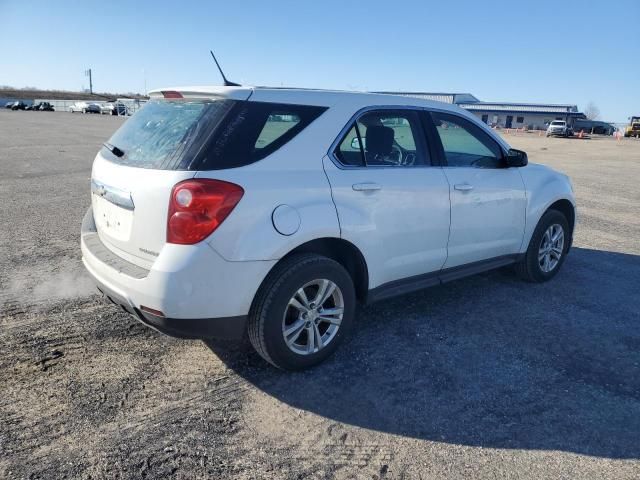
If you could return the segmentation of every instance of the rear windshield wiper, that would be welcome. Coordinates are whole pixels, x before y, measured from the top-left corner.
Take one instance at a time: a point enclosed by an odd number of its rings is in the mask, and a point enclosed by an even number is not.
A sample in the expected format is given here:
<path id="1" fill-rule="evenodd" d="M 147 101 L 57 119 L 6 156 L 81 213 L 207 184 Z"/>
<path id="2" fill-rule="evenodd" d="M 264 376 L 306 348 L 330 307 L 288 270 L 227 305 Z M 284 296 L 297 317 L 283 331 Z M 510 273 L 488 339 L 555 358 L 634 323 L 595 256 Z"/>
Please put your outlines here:
<path id="1" fill-rule="evenodd" d="M 108 143 L 103 143 L 103 146 L 116 156 L 119 157 L 123 157 L 125 153 L 125 152 L 117 147 Z"/>

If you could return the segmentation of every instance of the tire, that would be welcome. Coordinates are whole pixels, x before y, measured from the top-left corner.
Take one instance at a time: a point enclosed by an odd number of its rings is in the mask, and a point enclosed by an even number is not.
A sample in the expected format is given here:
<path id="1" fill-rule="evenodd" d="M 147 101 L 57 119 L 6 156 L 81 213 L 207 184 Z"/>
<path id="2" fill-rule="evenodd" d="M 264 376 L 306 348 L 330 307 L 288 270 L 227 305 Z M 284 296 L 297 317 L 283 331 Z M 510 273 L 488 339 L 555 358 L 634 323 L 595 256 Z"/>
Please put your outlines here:
<path id="1" fill-rule="evenodd" d="M 516 271 L 521 278 L 527 281 L 540 283 L 550 280 L 557 274 L 565 260 L 568 249 L 571 242 L 571 234 L 568 222 L 565 216 L 560 212 L 556 210 L 548 210 L 542 217 L 535 229 L 524 257 L 520 262 L 516 264 Z M 556 248 L 560 248 L 561 252 L 559 259 L 555 258 L 555 253 L 550 253 L 550 260 L 556 261 L 552 268 L 546 270 L 552 263 L 544 265 L 545 259 L 540 260 L 541 250 L 544 246 L 543 241 L 548 243 L 548 238 L 545 238 L 545 233 L 553 226 L 560 227 L 562 230 L 563 239 L 561 248 L 556 243 Z"/>
<path id="2" fill-rule="evenodd" d="M 352 278 L 342 265 L 335 261 L 326 257 L 314 254 L 298 254 L 282 261 L 267 277 L 256 294 L 248 319 L 248 336 L 254 348 L 267 361 L 278 368 L 288 370 L 300 370 L 309 368 L 320 363 L 330 356 L 348 334 L 353 323 L 356 309 L 356 297 Z M 313 302 L 320 289 L 314 282 L 328 282 L 336 287 L 321 306 L 326 310 L 318 309 L 304 310 L 294 306 L 291 302 L 302 305 L 298 291 L 303 290 L 308 298 L 308 305 L 314 306 Z M 338 311 L 341 300 L 343 309 L 342 317 L 337 326 L 337 313 L 328 314 L 327 317 L 334 315 L 331 323 L 315 317 L 322 311 Z M 300 353 L 301 349 L 308 350 L 310 337 L 316 342 L 319 334 L 325 346 L 318 347 L 318 343 L 311 343 L 315 346 L 310 353 Z M 293 331 L 289 339 L 295 338 L 290 347 L 285 340 L 285 330 Z M 317 328 L 313 326 L 315 322 L 319 322 Z"/>

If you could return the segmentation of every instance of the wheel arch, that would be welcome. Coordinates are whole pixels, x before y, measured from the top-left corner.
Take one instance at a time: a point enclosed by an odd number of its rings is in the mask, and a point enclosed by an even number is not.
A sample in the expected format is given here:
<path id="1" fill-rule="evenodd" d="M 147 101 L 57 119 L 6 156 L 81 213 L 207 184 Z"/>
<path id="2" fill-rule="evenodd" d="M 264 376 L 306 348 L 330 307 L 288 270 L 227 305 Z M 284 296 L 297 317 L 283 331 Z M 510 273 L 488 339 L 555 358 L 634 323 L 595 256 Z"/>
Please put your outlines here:
<path id="1" fill-rule="evenodd" d="M 333 237 L 323 237 L 306 242 L 294 248 L 276 262 L 271 269 L 269 274 L 284 261 L 294 255 L 304 253 L 312 253 L 324 256 L 333 260 L 339 263 L 347 270 L 353 281 L 357 300 L 365 304 L 368 292 L 369 280 L 367 264 L 362 252 L 352 243 L 344 239 Z"/>
<path id="2" fill-rule="evenodd" d="M 563 214 L 567 220 L 570 229 L 569 242 L 569 248 L 571 247 L 573 240 L 573 235 L 577 216 L 574 203 L 568 197 L 561 197 L 550 201 L 544 205 L 540 205 L 536 210 L 535 215 L 529 214 L 527 220 L 526 233 L 521 246 L 520 252 L 522 253 L 526 252 L 535 229 L 544 215 L 550 210 L 554 210 Z"/>
<path id="3" fill-rule="evenodd" d="M 568 222 L 570 231 L 569 240 L 569 244 L 567 249 L 567 253 L 572 246 L 575 226 L 576 218 L 576 214 L 575 207 L 571 201 L 567 199 L 560 199 L 549 205 L 543 214 L 550 210 L 558 211 L 564 215 Z"/>
<path id="4" fill-rule="evenodd" d="M 575 226 L 576 216 L 575 208 L 572 202 L 567 199 L 560 199 L 551 204 L 545 211 L 552 210 L 558 211 L 563 214 L 568 221 L 572 237 Z"/>

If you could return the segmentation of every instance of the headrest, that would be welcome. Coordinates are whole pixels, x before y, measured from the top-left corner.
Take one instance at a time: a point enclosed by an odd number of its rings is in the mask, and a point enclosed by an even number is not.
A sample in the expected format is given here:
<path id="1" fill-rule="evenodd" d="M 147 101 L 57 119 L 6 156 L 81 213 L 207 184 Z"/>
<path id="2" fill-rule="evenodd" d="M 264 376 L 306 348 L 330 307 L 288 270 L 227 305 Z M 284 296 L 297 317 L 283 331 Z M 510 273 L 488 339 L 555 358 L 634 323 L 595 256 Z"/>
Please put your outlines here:
<path id="1" fill-rule="evenodd" d="M 394 140 L 394 130 L 390 127 L 379 125 L 376 125 L 367 127 L 366 136 L 366 151 L 371 154 L 376 155 L 388 155 L 392 152 L 392 148 Z"/>

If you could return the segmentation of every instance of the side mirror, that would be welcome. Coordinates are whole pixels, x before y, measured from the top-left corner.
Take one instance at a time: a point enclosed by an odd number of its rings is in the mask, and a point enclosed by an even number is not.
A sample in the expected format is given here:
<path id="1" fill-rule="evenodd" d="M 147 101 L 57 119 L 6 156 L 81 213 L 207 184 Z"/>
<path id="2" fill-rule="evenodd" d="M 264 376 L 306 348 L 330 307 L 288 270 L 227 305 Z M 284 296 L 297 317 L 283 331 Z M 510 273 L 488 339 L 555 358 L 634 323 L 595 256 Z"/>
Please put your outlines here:
<path id="1" fill-rule="evenodd" d="M 351 148 L 355 150 L 359 150 L 361 149 L 360 144 L 358 137 L 353 137 L 353 139 L 351 141 Z M 366 145 L 366 139 L 364 138 L 362 139 L 363 147 Z"/>
<path id="2" fill-rule="evenodd" d="M 507 153 L 505 157 L 506 161 L 508 167 L 525 167 L 528 163 L 528 158 L 526 152 L 520 150 L 514 149 L 510 149 Z"/>

